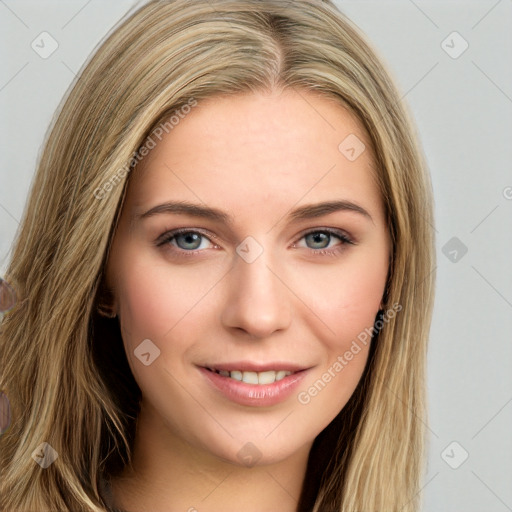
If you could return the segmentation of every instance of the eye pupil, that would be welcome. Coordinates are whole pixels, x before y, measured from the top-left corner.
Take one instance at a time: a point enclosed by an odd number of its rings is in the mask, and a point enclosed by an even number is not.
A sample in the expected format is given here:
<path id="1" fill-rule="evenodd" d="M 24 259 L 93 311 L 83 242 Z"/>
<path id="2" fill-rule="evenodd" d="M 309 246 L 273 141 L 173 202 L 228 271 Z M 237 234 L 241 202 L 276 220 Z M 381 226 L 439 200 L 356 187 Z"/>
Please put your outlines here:
<path id="1" fill-rule="evenodd" d="M 324 232 L 314 232 L 305 236 L 308 247 L 315 249 L 320 249 L 325 248 L 329 245 L 331 234 Z"/>
<path id="2" fill-rule="evenodd" d="M 191 232 L 182 234 L 176 236 L 176 243 L 181 249 L 190 250 L 195 250 L 200 246 L 201 242 L 202 235 L 196 233 Z"/>

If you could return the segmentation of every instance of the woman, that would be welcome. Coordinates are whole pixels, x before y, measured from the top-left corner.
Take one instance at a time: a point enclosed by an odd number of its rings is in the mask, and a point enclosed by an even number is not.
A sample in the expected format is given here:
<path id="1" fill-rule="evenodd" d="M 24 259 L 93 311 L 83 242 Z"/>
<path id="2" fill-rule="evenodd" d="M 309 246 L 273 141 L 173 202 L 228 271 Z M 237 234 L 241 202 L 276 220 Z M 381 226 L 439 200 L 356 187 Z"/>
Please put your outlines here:
<path id="1" fill-rule="evenodd" d="M 64 102 L 47 141 L 6 278 L 16 291 L 19 302 L 2 322 L 1 347 L 3 366 L 0 382 L 12 405 L 12 426 L 0 437 L 1 504 L 4 510 L 130 511 L 146 510 L 371 511 L 417 511 L 424 455 L 424 368 L 434 280 L 432 214 L 429 179 L 412 129 L 394 86 L 373 51 L 331 2 L 307 1 L 150 1 L 122 23 L 102 45 L 84 69 Z"/>

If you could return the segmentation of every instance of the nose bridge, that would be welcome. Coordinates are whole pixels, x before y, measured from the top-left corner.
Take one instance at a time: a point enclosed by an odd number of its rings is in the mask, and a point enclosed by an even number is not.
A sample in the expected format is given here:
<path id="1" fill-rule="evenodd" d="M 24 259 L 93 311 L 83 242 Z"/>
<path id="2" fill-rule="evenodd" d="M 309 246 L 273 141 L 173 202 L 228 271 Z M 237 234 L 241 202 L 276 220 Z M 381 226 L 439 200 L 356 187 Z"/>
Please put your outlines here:
<path id="1" fill-rule="evenodd" d="M 285 329 L 290 324 L 290 304 L 287 289 L 273 271 L 273 261 L 272 254 L 269 249 L 261 250 L 257 256 L 252 258 L 245 258 L 243 252 L 244 246 L 242 242 L 237 251 L 237 256 L 232 268 L 228 294 L 223 313 L 223 323 L 228 327 L 242 329 L 253 336 L 262 337 L 270 335 L 274 331 Z M 247 252 L 254 251 L 254 247 L 249 247 Z"/>
<path id="2" fill-rule="evenodd" d="M 251 297 L 254 307 L 261 301 L 262 304 L 269 303 L 276 299 L 276 295 L 280 294 L 281 290 L 278 289 L 278 281 L 274 273 L 270 270 L 272 262 L 266 257 L 262 255 L 258 259 L 253 262 L 249 263 L 239 260 L 235 263 L 237 279 L 236 279 L 241 286 L 241 291 L 245 290 L 247 296 Z"/>

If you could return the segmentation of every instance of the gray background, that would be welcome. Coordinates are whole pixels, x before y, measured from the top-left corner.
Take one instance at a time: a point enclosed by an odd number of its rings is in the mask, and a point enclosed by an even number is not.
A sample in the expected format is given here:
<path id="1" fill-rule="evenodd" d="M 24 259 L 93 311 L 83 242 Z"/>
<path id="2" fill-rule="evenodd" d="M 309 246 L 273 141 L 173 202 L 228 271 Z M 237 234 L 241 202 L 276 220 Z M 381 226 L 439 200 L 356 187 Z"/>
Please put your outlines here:
<path id="1" fill-rule="evenodd" d="M 377 1 L 337 1 L 340 8 L 367 34 L 394 76 L 416 120 L 431 171 L 436 202 L 436 222 L 438 254 L 436 303 L 430 341 L 429 364 L 430 453 L 429 466 L 422 491 L 425 511 L 501 512 L 512 509 L 512 350 L 509 337 L 512 330 L 512 114 L 512 0 L 434 2 L 425 0 Z M 0 0 L 0 114 L 0 276 L 5 272 L 10 249 L 20 219 L 46 129 L 59 102 L 83 62 L 110 29 L 136 2 L 132 0 L 102 1 L 98 0 L 38 1 Z M 60 45 L 52 55 L 43 59 L 30 45 L 46 30 Z"/>

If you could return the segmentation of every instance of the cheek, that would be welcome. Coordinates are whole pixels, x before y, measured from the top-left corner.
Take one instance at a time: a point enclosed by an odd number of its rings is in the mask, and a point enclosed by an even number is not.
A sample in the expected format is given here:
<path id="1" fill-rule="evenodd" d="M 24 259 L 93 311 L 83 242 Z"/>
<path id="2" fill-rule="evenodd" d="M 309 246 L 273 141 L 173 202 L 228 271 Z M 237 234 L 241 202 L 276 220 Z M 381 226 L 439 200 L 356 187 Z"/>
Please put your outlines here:
<path id="1" fill-rule="evenodd" d="M 215 271 L 199 272 L 192 267 L 172 270 L 170 264 L 161 257 L 127 248 L 118 264 L 118 275 L 122 277 L 117 282 L 116 292 L 118 300 L 122 336 L 127 350 L 133 355 L 133 351 L 144 339 L 150 339 L 159 347 L 163 356 L 168 350 L 177 351 L 182 350 L 189 341 L 186 336 L 176 335 L 185 329 L 199 329 L 206 321 L 204 306 L 208 301 L 207 297 L 222 275 Z M 170 339 L 174 340 L 172 344 L 168 343 Z M 192 331 L 187 330 L 189 337 Z"/>
<path id="2" fill-rule="evenodd" d="M 342 334 L 342 339 L 353 338 L 366 328 L 372 326 L 383 296 L 386 277 L 386 273 L 374 268 L 363 267 L 342 275 L 340 285 L 331 289 L 331 297 L 327 306 L 334 332 Z"/>
<path id="3" fill-rule="evenodd" d="M 372 327 L 380 306 L 385 287 L 388 269 L 387 257 L 377 258 L 359 252 L 356 256 L 347 258 L 342 264 L 338 265 L 327 266 L 323 269 L 316 268 L 311 270 L 311 275 L 302 274 L 300 283 L 304 287 L 301 295 L 308 298 L 308 305 L 323 325 L 323 337 L 318 330 L 317 335 L 333 350 L 340 350 L 366 328 Z M 315 287 L 309 284 L 315 282 Z"/>
<path id="4" fill-rule="evenodd" d="M 121 332 L 128 361 L 134 377 L 147 400 L 153 403 L 157 410 L 165 410 L 165 405 L 170 399 L 179 408 L 186 407 L 173 376 L 180 374 L 183 379 L 182 367 L 191 347 L 199 336 L 203 324 L 207 323 L 204 306 L 208 301 L 206 297 L 212 281 L 191 271 L 180 272 L 170 271 L 168 263 L 158 261 L 154 258 L 143 257 L 127 251 L 119 268 L 122 273 L 117 286 Z M 143 353 L 150 353 L 145 365 Z M 152 342 L 142 345 L 144 340 Z"/>
<path id="5" fill-rule="evenodd" d="M 139 337 L 161 339 L 190 312 L 197 306 L 208 291 L 214 281 L 213 276 L 207 277 L 199 275 L 192 270 L 172 272 L 163 258 L 156 258 L 152 255 L 138 254 L 134 251 L 130 254 L 127 250 L 119 269 L 119 275 L 123 277 L 118 280 L 117 293 L 121 323 L 132 341 L 136 342 Z"/>
<path id="6" fill-rule="evenodd" d="M 298 402 L 307 407 L 309 411 L 318 411 L 319 416 L 333 418 L 345 405 L 353 393 L 363 373 L 368 356 L 375 318 L 380 306 L 385 287 L 388 268 L 387 254 L 384 249 L 377 251 L 359 251 L 356 256 L 348 256 L 342 264 L 331 266 L 322 270 L 314 269 L 310 276 L 302 274 L 301 283 L 323 283 L 323 286 L 308 287 L 309 304 L 315 315 L 310 315 L 309 328 L 314 331 L 323 348 L 318 368 L 298 394 Z M 303 295 L 307 291 L 303 288 Z"/>
<path id="7" fill-rule="evenodd" d="M 125 269 L 123 277 L 118 286 L 119 313 L 124 343 L 135 346 L 146 338 L 157 340 L 165 331 L 170 329 L 176 320 L 176 316 L 179 312 L 179 299 L 172 292 L 172 288 L 168 287 L 160 274 L 158 267 L 149 267 L 135 265 L 130 265 L 130 269 Z"/>

